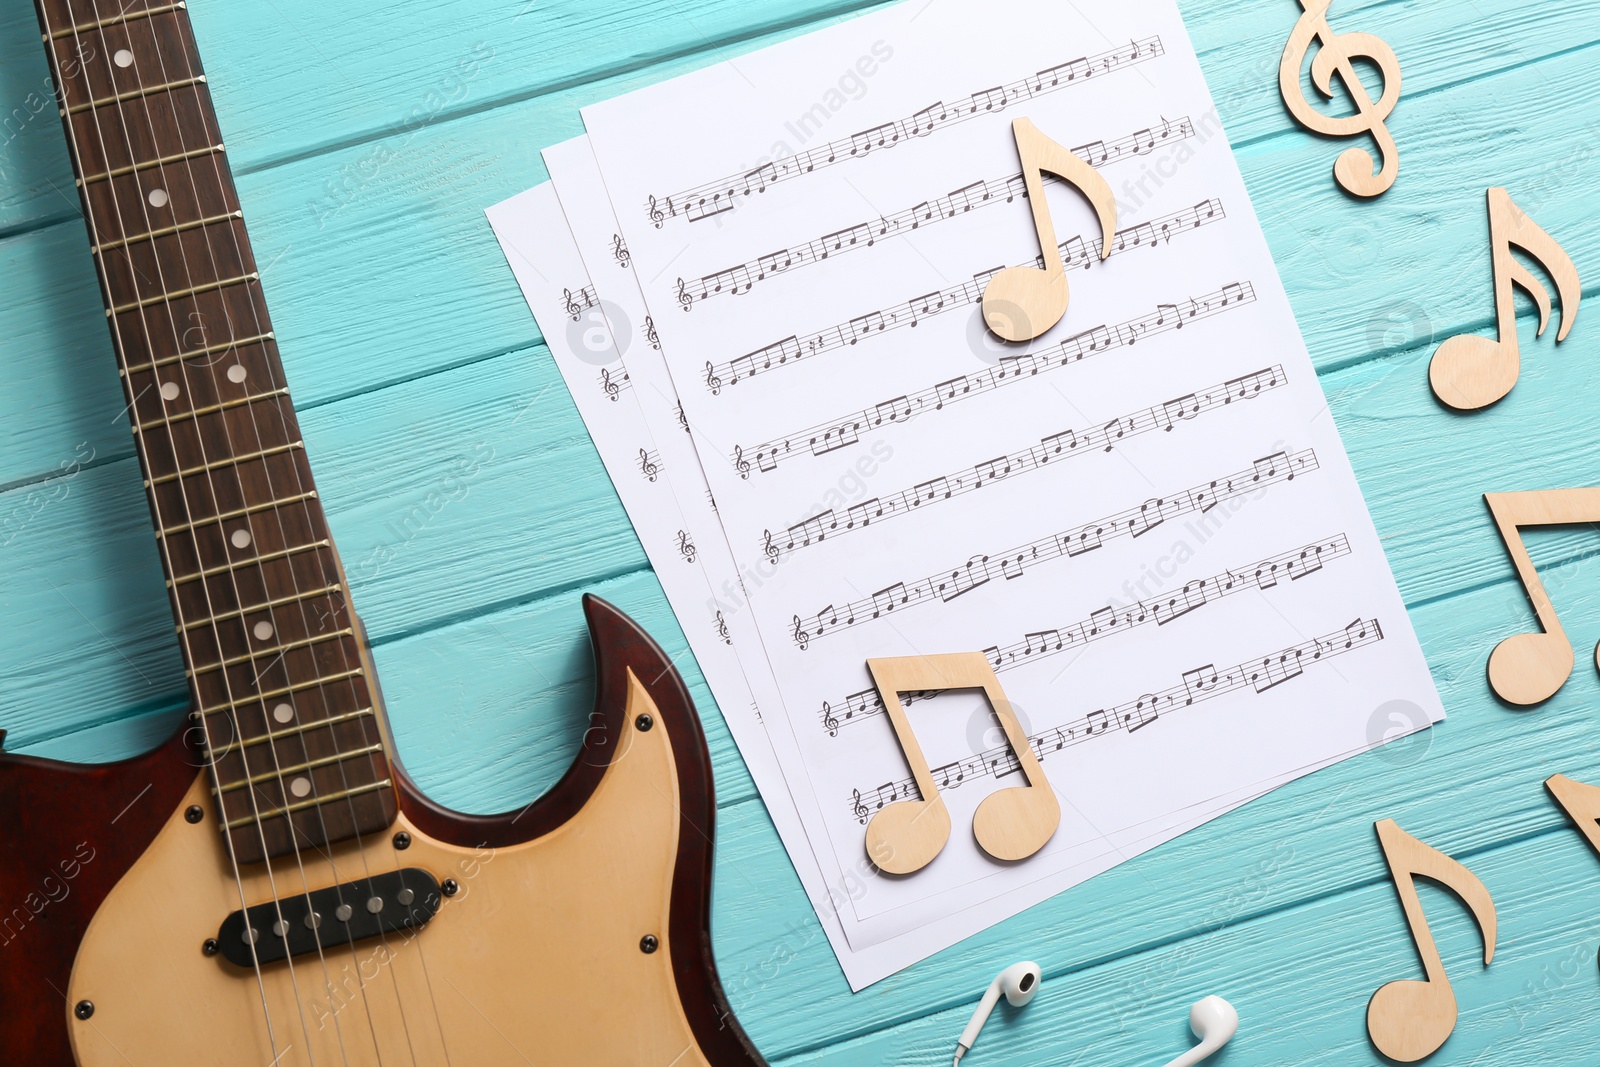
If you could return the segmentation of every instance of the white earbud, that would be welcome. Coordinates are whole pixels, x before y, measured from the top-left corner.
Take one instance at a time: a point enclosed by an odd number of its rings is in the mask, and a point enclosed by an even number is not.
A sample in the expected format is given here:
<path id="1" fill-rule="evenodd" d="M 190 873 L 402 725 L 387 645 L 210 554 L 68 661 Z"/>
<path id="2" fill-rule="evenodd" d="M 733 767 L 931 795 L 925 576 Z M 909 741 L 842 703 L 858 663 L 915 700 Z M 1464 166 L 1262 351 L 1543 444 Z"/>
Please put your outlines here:
<path id="1" fill-rule="evenodd" d="M 1170 1062 L 1166 1067 L 1191 1067 L 1215 1053 L 1232 1038 L 1238 1029 L 1239 1017 L 1235 1008 L 1226 1000 L 1212 994 L 1193 1004 L 1190 1014 L 1191 1029 L 1200 1040 L 1200 1044 Z"/>
<path id="2" fill-rule="evenodd" d="M 1019 1008 L 1030 1002 L 1036 994 L 1042 978 L 1042 972 L 1038 964 L 1031 962 L 1021 962 L 1008 967 L 997 976 L 988 988 L 958 1041 L 954 1062 L 958 1066 L 962 1057 L 974 1044 L 980 1031 L 1003 993 L 1008 1003 Z"/>

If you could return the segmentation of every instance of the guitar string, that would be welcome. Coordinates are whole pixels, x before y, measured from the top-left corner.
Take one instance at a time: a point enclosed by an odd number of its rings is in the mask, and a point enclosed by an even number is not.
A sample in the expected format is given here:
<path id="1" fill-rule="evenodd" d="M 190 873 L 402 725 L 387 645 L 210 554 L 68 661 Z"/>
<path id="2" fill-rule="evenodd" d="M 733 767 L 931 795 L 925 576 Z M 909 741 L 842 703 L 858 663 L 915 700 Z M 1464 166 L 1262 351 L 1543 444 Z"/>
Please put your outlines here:
<path id="1" fill-rule="evenodd" d="M 334 1017 L 342 1057 L 348 1062 L 348 1050 L 345 1046 L 343 1028 L 339 1018 L 342 1013 L 334 1004 L 333 986 L 327 972 L 326 957 L 320 925 L 313 919 L 310 927 L 319 958 L 322 963 L 325 990 L 329 999 L 329 1008 Z M 343 877 L 327 846 L 329 836 L 324 806 L 319 802 L 313 805 L 324 842 L 323 847 L 311 846 L 327 863 L 332 872 L 337 898 L 343 908 L 351 906 L 343 897 Z M 365 842 L 358 829 L 359 821 L 353 796 L 349 795 L 349 780 L 345 773 L 344 760 L 335 764 L 339 771 L 342 786 L 356 838 L 358 853 L 361 857 L 369 891 L 372 887 L 370 867 L 367 860 Z M 367 999 L 365 982 L 361 981 L 360 954 L 353 937 L 347 940 L 361 991 L 374 1052 L 381 1065 L 383 1058 L 370 1005 Z M 276 523 L 282 544 L 287 547 L 290 543 L 281 508 L 275 503 L 279 498 L 274 486 L 270 465 L 263 461 L 262 468 L 269 499 L 274 504 L 267 512 Z M 287 572 L 304 633 L 309 636 L 312 632 L 298 576 L 291 561 L 287 562 Z M 268 749 L 272 756 L 275 775 L 278 781 L 284 807 L 288 808 L 290 795 L 285 783 L 276 743 L 268 737 Z M 305 874 L 293 813 L 286 812 L 281 816 L 287 825 L 297 864 L 305 882 Z M 185 142 L 183 125 L 178 118 L 175 99 L 169 94 L 180 156 L 188 154 L 188 146 Z M 220 277 L 221 272 L 217 263 L 216 249 L 213 245 L 209 228 L 201 227 L 201 235 L 211 262 L 214 275 Z M 230 338 L 236 336 L 232 311 L 225 298 L 220 298 L 218 302 Z M 247 302 L 254 320 L 252 336 L 262 336 L 264 331 L 253 295 Z M 245 408 L 258 443 L 262 442 L 261 427 L 256 415 L 254 404 L 246 404 Z M 158 40 L 155 50 L 163 84 L 170 83 L 171 78 L 166 68 L 166 60 Z M 229 232 L 233 242 L 236 260 L 242 265 L 245 259 L 244 250 L 236 231 L 230 223 Z M 301 482 L 298 462 L 291 457 L 290 469 L 294 472 L 296 496 L 305 496 L 305 485 Z M 263 360 L 269 376 L 268 386 L 270 391 L 275 392 L 281 388 L 269 357 Z M 335 638 L 344 674 L 348 676 L 351 668 L 342 639 Z M 226 186 L 220 163 L 213 153 L 212 164 L 215 178 L 219 189 Z M 195 190 L 198 204 L 198 183 L 195 177 L 192 162 L 185 160 L 181 165 L 187 169 L 191 187 Z M 196 75 L 188 51 L 184 49 L 185 77 L 192 77 Z M 316 688 L 323 701 L 324 711 L 329 710 L 327 685 L 319 683 Z M 408 1024 L 405 1026 L 408 1049 L 414 1066 L 417 1059 Z M 225 415 L 221 421 L 222 431 L 232 449 L 232 432 Z M 311 763 L 304 732 L 299 737 L 304 763 Z M 353 702 L 359 706 L 359 695 L 353 678 L 348 682 Z M 306 883 L 306 899 L 308 916 L 315 914 L 310 895 L 310 885 Z M 325 584 L 331 577 L 321 562 L 321 553 L 318 552 L 318 564 Z M 282 417 L 283 397 L 280 393 L 271 400 Z M 379 781 L 376 760 L 369 755 L 369 763 L 373 771 L 372 777 L 374 782 Z M 370 747 L 371 743 L 363 720 L 362 727 L 364 747 Z M 401 1001 L 397 977 L 391 974 L 397 1002 Z M 187 272 L 187 255 L 180 240 L 179 248 Z M 314 792 L 315 787 L 312 775 L 309 770 L 306 777 Z M 382 934 L 380 926 L 385 953 L 389 952 L 386 934 Z M 346 618 L 350 619 L 350 606 L 346 596 L 345 607 Z M 235 466 L 235 477 L 240 481 L 241 494 L 243 489 L 242 478 Z M 266 723 L 265 706 L 263 701 L 263 721 L 270 733 L 270 724 Z M 292 707 L 298 702 L 293 694 L 289 698 Z M 269 620 L 273 617 L 272 609 L 268 606 L 267 613 Z M 220 131 L 206 131 L 208 139 L 214 132 L 220 136 Z M 247 783 L 247 790 L 254 792 L 254 785 Z M 213 361 L 207 365 L 214 368 L 219 361 Z M 280 654 L 279 661 L 284 661 L 284 654 Z M 249 636 L 248 631 L 245 638 L 248 646 Z M 336 749 L 338 744 L 336 736 L 334 742 Z M 284 673 L 288 679 L 287 666 Z M 244 606 L 241 596 L 240 607 Z M 246 767 L 248 779 L 248 761 Z"/>
<path id="2" fill-rule="evenodd" d="M 255 798 L 256 786 L 250 782 L 251 774 L 247 749 L 243 745 L 243 734 L 236 708 L 234 727 L 241 743 L 240 758 L 246 781 L 245 789 L 251 800 L 252 815 L 257 825 L 257 833 L 261 840 L 264 854 L 269 852 L 259 805 Z M 301 895 L 305 899 L 308 917 L 313 913 L 313 904 L 310 896 L 312 889 L 306 870 L 292 815 L 286 814 L 284 818 L 288 828 L 289 837 L 302 887 Z M 205 466 L 205 476 L 213 504 L 221 503 L 215 488 L 217 480 L 211 471 L 202 425 L 202 416 L 192 415 L 195 439 Z M 248 655 L 251 636 L 246 619 L 246 605 L 236 572 L 230 563 L 228 574 L 239 610 L 238 621 Z M 333 988 L 319 924 L 313 920 L 310 927 L 317 954 L 325 991 L 332 1002 Z M 288 945 L 288 929 L 271 864 L 271 856 L 265 856 L 264 860 L 270 876 L 275 914 L 279 925 L 274 927 L 274 934 L 284 939 L 286 950 Z M 170 84 L 172 80 L 167 70 L 160 32 L 156 22 L 147 22 L 152 50 L 159 66 L 160 84 Z M 279 787 L 284 808 L 288 808 L 290 797 L 276 743 L 269 741 L 268 751 L 272 759 L 273 773 Z M 187 155 L 189 145 L 185 144 L 184 125 L 179 115 L 174 94 L 168 91 L 166 95 L 180 156 Z M 183 288 L 190 288 L 197 283 L 182 234 L 176 236 L 176 248 L 183 275 Z M 192 388 L 191 369 L 188 361 L 180 361 L 178 365 L 180 375 L 185 385 L 191 411 L 199 407 L 196 394 Z M 207 358 L 203 372 L 196 368 L 194 372 L 208 374 L 213 384 L 213 391 L 220 402 L 223 393 L 216 372 L 221 360 Z M 228 453 L 233 456 L 239 454 L 226 413 L 220 413 L 219 423 Z M 152 239 L 151 256 L 163 294 L 168 291 L 164 268 L 157 243 Z M 152 147 L 160 155 L 159 136 L 151 106 L 146 98 L 144 109 Z M 187 174 L 197 210 L 203 212 L 198 184 L 194 176 L 192 163 L 185 161 L 180 164 Z M 349 1055 L 342 1023 L 335 1012 L 334 1023 L 342 1061 L 349 1063 Z M 169 298 L 161 301 L 168 314 L 169 322 L 181 353 L 183 346 L 183 334 L 179 333 L 175 315 Z M 222 274 L 210 245 L 209 233 L 203 226 L 200 233 L 210 255 L 213 279 L 220 281 Z M 232 478 L 239 491 L 241 501 L 247 501 L 241 467 L 232 465 Z M 219 292 L 216 298 L 224 313 L 230 339 L 236 337 L 231 319 L 227 312 L 227 298 Z M 120 105 L 117 109 L 130 149 L 130 160 L 132 157 L 132 144 L 126 112 Z M 254 421 L 253 405 L 245 405 L 252 413 L 252 425 L 259 450 L 265 447 L 259 425 Z M 154 168 L 164 189 L 168 187 L 168 165 L 163 163 Z M 176 457 L 176 445 L 171 439 L 171 423 L 163 397 L 162 410 L 170 443 Z M 107 70 L 114 96 L 118 91 L 115 64 L 107 63 Z M 316 809 L 324 840 L 328 837 L 327 822 L 319 805 Z M 172 21 L 181 41 L 183 36 L 181 19 L 174 12 Z M 300 735 L 303 763 L 311 763 L 304 739 L 304 735 Z M 253 654 L 249 660 L 250 669 L 256 676 L 258 690 L 260 677 Z M 279 515 L 279 530 L 284 546 L 288 545 L 287 535 Z M 102 27 L 99 32 L 105 50 L 109 52 L 106 30 Z M 205 138 L 208 144 L 214 132 L 220 144 L 220 130 L 205 131 Z M 226 823 L 226 807 L 219 792 L 219 808 Z M 262 721 L 271 732 L 267 722 L 266 705 L 262 700 Z M 269 498 L 276 500 L 276 495 L 271 489 L 270 474 L 267 479 Z M 91 0 L 97 22 L 99 21 L 98 0 Z M 143 78 L 135 71 L 134 83 L 142 88 Z M 219 172 L 217 187 L 219 191 L 226 189 Z M 135 188 L 143 193 L 143 183 L 135 177 Z M 218 631 L 218 653 L 223 653 L 220 631 Z M 185 71 L 186 77 L 193 77 L 195 73 L 191 67 Z M 292 562 L 286 562 L 292 579 L 294 573 Z M 300 1002 L 298 983 L 294 980 L 297 1002 Z M 125 252 L 129 265 L 133 269 L 132 255 Z M 249 386 L 241 383 L 243 392 L 248 395 L 250 391 Z M 155 228 L 149 224 L 148 213 L 146 209 L 147 231 Z M 246 516 L 245 529 L 249 529 L 252 521 Z M 265 590 L 265 569 L 263 565 L 262 570 L 263 589 Z M 314 1053 L 310 1052 L 308 1035 L 308 1054 L 314 1063 Z M 290 967 L 291 979 L 295 979 L 292 961 Z M 268 619 L 273 618 L 270 606 L 267 610 Z M 225 663 L 221 669 L 225 676 L 228 669 Z M 132 31 L 125 34 L 131 44 Z M 222 524 L 218 523 L 218 534 L 223 532 Z M 268 470 L 268 464 L 263 460 L 263 469 Z M 300 591 L 296 585 L 293 591 L 298 595 Z M 198 559 L 198 538 L 195 539 Z M 303 1001 L 300 1008 L 303 1022 Z M 168 204 L 175 203 L 169 196 Z M 195 308 L 201 306 L 196 299 Z M 268 603 L 273 599 L 269 592 Z M 242 266 L 242 254 L 238 259 Z M 256 329 L 257 336 L 263 331 Z M 339 902 L 344 903 L 341 893 Z M 184 481 L 180 474 L 178 482 Z M 275 506 L 272 513 L 278 514 Z M 181 470 L 181 462 L 176 469 Z M 202 585 L 207 580 L 202 577 Z M 309 635 L 309 627 L 305 632 Z"/>
<path id="3" fill-rule="evenodd" d="M 69 108 L 69 82 L 64 76 L 55 43 L 58 30 L 51 27 L 47 3 L 40 3 L 40 11 L 47 38 L 45 42 L 51 63 L 55 69 L 58 92 L 64 116 L 68 144 L 79 174 L 88 177 L 78 136 Z M 136 438 L 144 446 L 144 433 L 138 417 L 132 377 L 127 371 L 129 363 L 120 320 L 113 311 L 108 317 L 124 371 L 124 392 L 129 398 L 130 424 Z M 276 1059 L 282 1059 L 259 958 L 251 945 L 252 965 L 262 1004 L 269 1043 Z M 199 688 L 197 679 L 194 684 L 197 705 L 201 706 L 200 722 L 213 783 L 220 789 L 220 779 L 210 735 L 210 725 L 198 698 Z M 62 7 L 65 12 L 74 52 L 81 69 L 84 62 L 84 42 L 69 0 L 64 0 Z M 162 533 L 160 507 L 151 486 L 152 509 L 156 520 L 158 545 L 169 575 L 175 574 L 168 544 Z M 83 194 L 87 227 L 97 251 L 103 243 L 89 201 L 89 189 L 85 184 Z M 242 910 L 248 905 L 238 862 L 230 843 L 225 843 Z M 104 134 L 96 108 L 88 110 L 101 151 L 101 159 L 108 160 Z M 111 290 L 103 251 L 95 255 L 97 270 L 109 303 Z M 109 182 L 108 188 L 113 210 L 125 237 L 126 229 L 114 182 Z M 180 639 L 193 664 L 191 641 L 186 628 L 180 626 Z M 187 512 L 188 507 L 187 492 L 179 479 L 180 496 Z M 141 313 L 147 347 L 151 340 L 147 321 Z M 83 77 L 92 104 L 92 88 L 85 70 Z M 182 609 L 178 606 L 176 613 L 181 623 Z M 175 587 L 174 604 L 179 605 Z"/>
<path id="4" fill-rule="evenodd" d="M 346 794 L 344 799 L 349 811 L 355 836 L 357 852 L 361 859 L 363 872 L 370 888 L 372 873 L 364 835 L 360 831 L 354 797 L 350 793 L 349 779 L 346 772 L 345 761 L 341 760 L 336 763 L 341 782 L 341 791 Z M 417 947 L 422 972 L 427 985 L 430 1004 L 434 1015 L 441 1045 L 445 1049 L 446 1063 L 451 1061 L 436 996 L 422 943 L 419 936 L 410 939 Z M 398 974 L 390 965 L 390 978 L 397 1004 L 401 1006 L 400 1014 L 406 1035 L 407 1045 L 413 1064 L 417 1062 L 415 1041 L 403 1007 L 404 999 L 401 993 Z M 359 704 L 359 695 L 353 676 L 347 675 L 352 669 L 343 639 L 336 642 L 343 672 L 349 677 L 343 684 L 348 686 L 353 701 Z M 291 586 L 296 595 L 296 604 L 306 633 L 310 634 L 310 624 L 304 599 L 300 597 L 298 578 L 291 566 L 289 570 Z M 344 613 L 347 621 L 353 621 L 354 614 L 347 582 L 334 566 L 344 593 Z M 236 228 L 230 224 L 228 228 L 229 238 L 232 242 L 236 260 L 242 263 L 244 259 L 244 249 Z M 261 335 L 263 330 L 256 302 L 252 299 L 248 304 L 254 327 L 253 335 Z M 212 260 L 213 272 L 217 273 L 215 248 L 212 246 L 210 228 L 202 228 L 203 238 Z M 359 720 L 364 748 L 371 749 L 375 743 L 368 731 L 368 720 L 364 717 Z M 389 944 L 388 934 L 380 925 L 379 938 L 387 961 L 393 961 L 394 955 Z M 297 495 L 306 490 L 301 478 L 299 463 L 290 464 Z M 222 165 L 216 153 L 210 156 L 214 176 L 220 187 L 223 183 Z M 283 388 L 284 384 L 276 380 L 277 371 L 268 360 L 269 385 L 274 391 Z M 378 765 L 375 753 L 368 752 L 367 759 L 373 781 L 378 781 Z M 196 74 L 190 54 L 185 50 L 183 77 L 191 77 Z M 278 507 L 274 506 L 271 510 L 286 544 L 287 540 L 282 514 Z M 369 1004 L 367 1012 L 369 1029 L 373 1029 L 374 1050 L 378 1055 L 381 1063 L 382 1053 L 377 1048 L 377 1038 Z M 277 494 L 272 491 L 272 476 L 267 464 L 262 464 L 268 485 L 270 499 L 277 500 Z M 158 46 L 157 56 L 162 68 L 163 83 L 170 82 L 165 59 Z M 256 420 L 254 404 L 245 406 L 259 439 L 259 425 Z M 221 306 L 232 337 L 232 312 L 224 301 Z M 319 804 L 315 807 L 323 826 L 324 841 L 328 837 L 323 806 Z M 271 400 L 281 414 L 284 401 L 283 393 L 279 393 Z M 181 153 L 187 153 L 188 146 L 183 143 L 183 131 L 180 124 L 178 128 L 179 148 Z M 369 678 L 367 685 L 369 703 L 376 704 L 372 683 Z M 337 868 L 330 854 L 323 852 L 338 880 Z M 317 688 L 322 695 L 326 707 L 327 686 L 320 683 Z M 322 949 L 320 931 L 313 929 L 320 955 Z M 193 183 L 192 163 L 186 161 L 183 165 L 190 169 L 190 178 Z M 353 956 L 358 956 L 353 939 L 350 943 Z M 365 984 L 361 986 L 364 1003 L 366 997 Z M 360 977 L 360 964 L 357 960 L 357 976 Z M 324 570 L 324 580 L 330 577 Z M 176 108 L 174 102 L 174 118 L 176 121 Z M 292 837 L 293 825 L 291 817 L 290 822 Z M 380 733 L 378 744 L 383 741 Z M 389 776 L 392 782 L 393 776 L 392 771 Z M 343 904 L 342 892 L 339 897 Z M 332 996 L 330 987 L 330 1004 Z M 301 736 L 303 746 L 304 735 Z M 361 666 L 358 659 L 357 667 Z"/>

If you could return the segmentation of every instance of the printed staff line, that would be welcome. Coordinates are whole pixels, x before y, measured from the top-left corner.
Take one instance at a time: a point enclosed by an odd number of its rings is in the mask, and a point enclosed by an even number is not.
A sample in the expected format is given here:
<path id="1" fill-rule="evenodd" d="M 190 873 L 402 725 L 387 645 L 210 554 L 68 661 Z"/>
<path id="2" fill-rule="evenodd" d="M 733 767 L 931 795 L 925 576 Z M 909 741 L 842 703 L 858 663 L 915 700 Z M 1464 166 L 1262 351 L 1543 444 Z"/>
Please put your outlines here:
<path id="1" fill-rule="evenodd" d="M 1156 497 L 1111 515 L 1044 536 L 998 554 L 973 556 L 964 564 L 949 571 L 942 571 L 910 583 L 898 582 L 842 607 L 830 604 L 809 618 L 793 617 L 792 639 L 802 651 L 815 639 L 921 605 L 954 600 L 999 578 L 1009 581 L 1021 577 L 1028 568 L 1058 558 L 1079 556 L 1102 547 L 1105 541 L 1126 535 L 1136 539 L 1173 517 L 1192 512 L 1206 513 L 1220 502 L 1318 470 L 1318 459 L 1311 448 L 1291 455 L 1281 451 L 1254 461 L 1251 467 L 1163 497 Z"/>
<path id="2" fill-rule="evenodd" d="M 650 195 L 645 206 L 646 217 L 658 229 L 670 218 L 682 217 L 693 223 L 733 209 L 738 196 L 746 197 L 777 184 L 920 137 L 983 114 L 996 113 L 1013 103 L 1024 102 L 1165 53 L 1158 35 L 1092 56 L 1079 57 L 1001 86 L 981 90 L 950 106 L 941 100 L 905 118 L 885 123 L 755 168 L 660 198 Z"/>
<path id="3" fill-rule="evenodd" d="M 1113 605 L 1095 611 L 1087 618 L 1064 627 L 1031 632 L 1013 644 L 987 647 L 983 651 L 996 673 L 1035 663 L 1065 651 L 1074 651 L 1090 643 L 1134 629 L 1153 621 L 1158 627 L 1177 620 L 1215 600 L 1249 590 L 1276 588 L 1285 575 L 1291 583 L 1320 572 L 1326 563 L 1352 554 L 1347 538 L 1341 534 L 1238 568 L 1228 569 L 1210 577 L 1187 581 L 1178 592 L 1147 598 L 1121 610 Z M 837 702 L 824 701 L 818 715 L 822 726 L 834 737 L 841 727 L 884 713 L 883 701 L 875 687 L 850 694 Z M 920 690 L 901 693 L 905 706 L 938 695 L 943 690 Z"/>
<path id="4" fill-rule="evenodd" d="M 1119 729 L 1131 734 L 1152 724 L 1162 715 L 1249 687 L 1258 695 L 1302 675 L 1306 668 L 1385 639 L 1378 619 L 1358 619 L 1339 630 L 1220 670 L 1211 664 L 1184 673 L 1180 684 L 1112 707 L 1101 709 L 1066 725 L 1029 737 L 1029 747 L 1040 761 L 1062 749 Z M 1019 770 L 1017 759 L 1008 746 L 1000 746 L 932 769 L 940 790 L 957 788 L 967 780 L 987 775 L 1000 779 Z M 921 798 L 914 779 L 908 777 L 868 791 L 853 790 L 849 805 L 852 816 L 864 824 L 877 811 L 896 801 Z"/>
<path id="5" fill-rule="evenodd" d="M 1068 429 L 1045 437 L 1037 445 L 976 464 L 963 470 L 924 481 L 902 491 L 850 505 L 842 519 L 833 508 L 788 527 L 784 534 L 776 536 L 769 530 L 763 531 L 761 551 L 773 563 L 792 555 L 799 550 L 924 508 L 1046 466 L 1053 460 L 1092 453 L 1099 448 L 1108 453 L 1125 439 L 1159 430 L 1172 432 L 1179 423 L 1229 406 L 1236 400 L 1248 401 L 1287 383 L 1281 364 L 1200 389 L 1198 391 L 1079 430 Z"/>
<path id="6" fill-rule="evenodd" d="M 1256 300 L 1251 282 L 1230 282 L 1218 290 L 1183 302 L 1157 304 L 1156 311 L 1112 327 L 1101 324 L 1036 353 L 1001 357 L 997 366 L 944 381 L 916 392 L 896 397 L 861 411 L 748 449 L 737 445 L 729 457 L 741 478 L 748 479 L 753 468 L 762 473 L 774 470 L 780 461 L 804 455 L 820 456 L 858 443 L 861 432 L 910 421 L 920 415 L 1078 361 L 1098 352 L 1132 345 L 1149 336 L 1182 329 L 1187 322 L 1211 316 Z"/>
<path id="7" fill-rule="evenodd" d="M 862 340 L 901 327 L 915 327 L 924 319 L 979 303 L 992 277 L 1006 267 L 996 267 L 975 274 L 970 281 L 916 297 L 889 308 L 865 314 L 801 338 L 794 335 L 718 365 L 707 362 L 703 381 L 712 395 L 720 395 L 722 388 L 822 353 L 857 344 Z M 1111 256 L 1133 248 L 1154 248 L 1180 234 L 1226 218 L 1220 199 L 1203 200 L 1192 207 L 1118 231 L 1112 245 Z M 1088 269 L 1100 261 L 1097 250 L 1080 234 L 1058 245 L 1066 268 Z M 1033 266 L 1043 270 L 1043 255 L 1034 259 Z"/>
<path id="8" fill-rule="evenodd" d="M 783 248 L 745 263 L 708 274 L 693 282 L 678 277 L 675 299 L 682 311 L 690 311 L 695 304 L 717 296 L 746 294 L 760 281 L 855 250 L 873 247 L 876 243 L 966 214 L 975 209 L 1028 197 L 1024 177 L 1020 172 L 1009 177 L 974 181 L 937 199 L 922 202 L 888 216 L 835 231 L 801 245 Z M 1175 122 L 1164 120 L 1158 126 L 1143 128 L 1115 142 L 1094 141 L 1071 149 L 1094 168 L 1130 157 L 1146 155 L 1168 140 L 1192 138 L 1195 128 L 1187 116 Z"/>

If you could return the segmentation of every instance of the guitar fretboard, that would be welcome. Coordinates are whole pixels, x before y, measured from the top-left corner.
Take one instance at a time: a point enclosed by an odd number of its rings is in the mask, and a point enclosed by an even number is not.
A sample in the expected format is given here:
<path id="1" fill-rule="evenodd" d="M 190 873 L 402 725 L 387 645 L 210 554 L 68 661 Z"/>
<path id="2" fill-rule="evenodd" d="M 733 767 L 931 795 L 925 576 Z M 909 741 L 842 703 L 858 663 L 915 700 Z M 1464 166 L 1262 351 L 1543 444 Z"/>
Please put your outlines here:
<path id="1" fill-rule="evenodd" d="M 203 718 L 219 811 L 235 858 L 244 863 L 386 828 L 397 810 L 387 760 L 344 584 L 309 468 L 185 4 L 142 0 L 37 0 L 95 259 L 196 711 Z"/>

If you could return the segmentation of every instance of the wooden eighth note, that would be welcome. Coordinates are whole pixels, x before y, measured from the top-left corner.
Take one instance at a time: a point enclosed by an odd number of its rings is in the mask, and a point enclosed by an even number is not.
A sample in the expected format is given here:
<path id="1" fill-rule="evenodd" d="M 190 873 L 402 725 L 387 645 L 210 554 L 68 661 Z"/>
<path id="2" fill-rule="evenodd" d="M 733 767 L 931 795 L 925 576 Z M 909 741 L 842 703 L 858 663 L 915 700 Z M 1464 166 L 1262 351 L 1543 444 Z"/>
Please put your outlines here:
<path id="1" fill-rule="evenodd" d="M 1530 706 L 1551 698 L 1565 683 L 1573 670 L 1574 652 L 1520 535 L 1520 527 L 1571 524 L 1600 521 L 1600 487 L 1484 494 L 1543 632 L 1516 634 L 1501 641 L 1490 656 L 1488 667 L 1489 682 L 1497 695 L 1514 705 Z M 1597 666 L 1600 666 L 1600 648 L 1596 648 Z"/>
<path id="2" fill-rule="evenodd" d="M 1453 1031 L 1457 1017 L 1456 999 L 1422 909 L 1413 876 L 1422 876 L 1447 887 L 1466 903 L 1484 936 L 1484 966 L 1491 964 L 1496 942 L 1497 916 L 1493 902 L 1484 884 L 1459 862 L 1407 834 L 1390 818 L 1374 824 L 1413 938 L 1424 966 L 1425 980 L 1394 980 L 1377 989 L 1368 1003 L 1367 1020 L 1369 1038 L 1380 1053 L 1398 1062 L 1420 1061 L 1437 1051 Z"/>
<path id="3" fill-rule="evenodd" d="M 911 874 L 930 864 L 948 842 L 951 825 L 948 810 L 900 700 L 900 692 L 981 688 L 987 695 L 1028 783 L 995 791 L 981 802 L 974 816 L 973 827 L 978 844 L 991 856 L 1004 861 L 1020 861 L 1038 852 L 1056 832 L 1060 818 L 1059 804 L 988 659 L 980 652 L 867 660 L 867 664 L 922 797 L 889 804 L 875 814 L 866 829 L 866 851 L 879 869 L 892 874 Z"/>
<path id="4" fill-rule="evenodd" d="M 1556 342 L 1564 341 L 1574 325 L 1582 295 L 1577 269 L 1563 248 L 1517 206 L 1503 187 L 1487 190 L 1498 340 L 1467 333 L 1447 339 L 1435 352 L 1428 372 L 1433 390 L 1440 402 L 1459 410 L 1478 410 L 1505 398 L 1519 378 L 1520 362 L 1513 284 L 1522 288 L 1535 300 L 1540 316 L 1537 336 L 1544 335 L 1553 309 L 1547 288 L 1511 254 L 1513 248 L 1519 249 L 1540 263 L 1555 282 L 1561 302 L 1561 323 Z"/>
<path id="5" fill-rule="evenodd" d="M 1564 775 L 1557 774 L 1546 780 L 1544 784 L 1552 796 L 1593 848 L 1600 852 L 1600 788 L 1573 780 Z"/>
<path id="6" fill-rule="evenodd" d="M 1013 131 L 1044 264 L 1043 268 L 1024 266 L 1009 267 L 992 276 L 982 298 L 982 314 L 989 329 L 1007 342 L 1028 342 L 1044 334 L 1061 320 L 1069 305 L 1069 289 L 1065 269 L 1043 188 L 1042 171 L 1055 175 L 1076 187 L 1096 210 L 1102 229 L 1101 260 L 1109 257 L 1118 222 L 1115 195 L 1101 175 L 1076 154 L 1043 135 L 1026 117 L 1013 120 Z"/>

